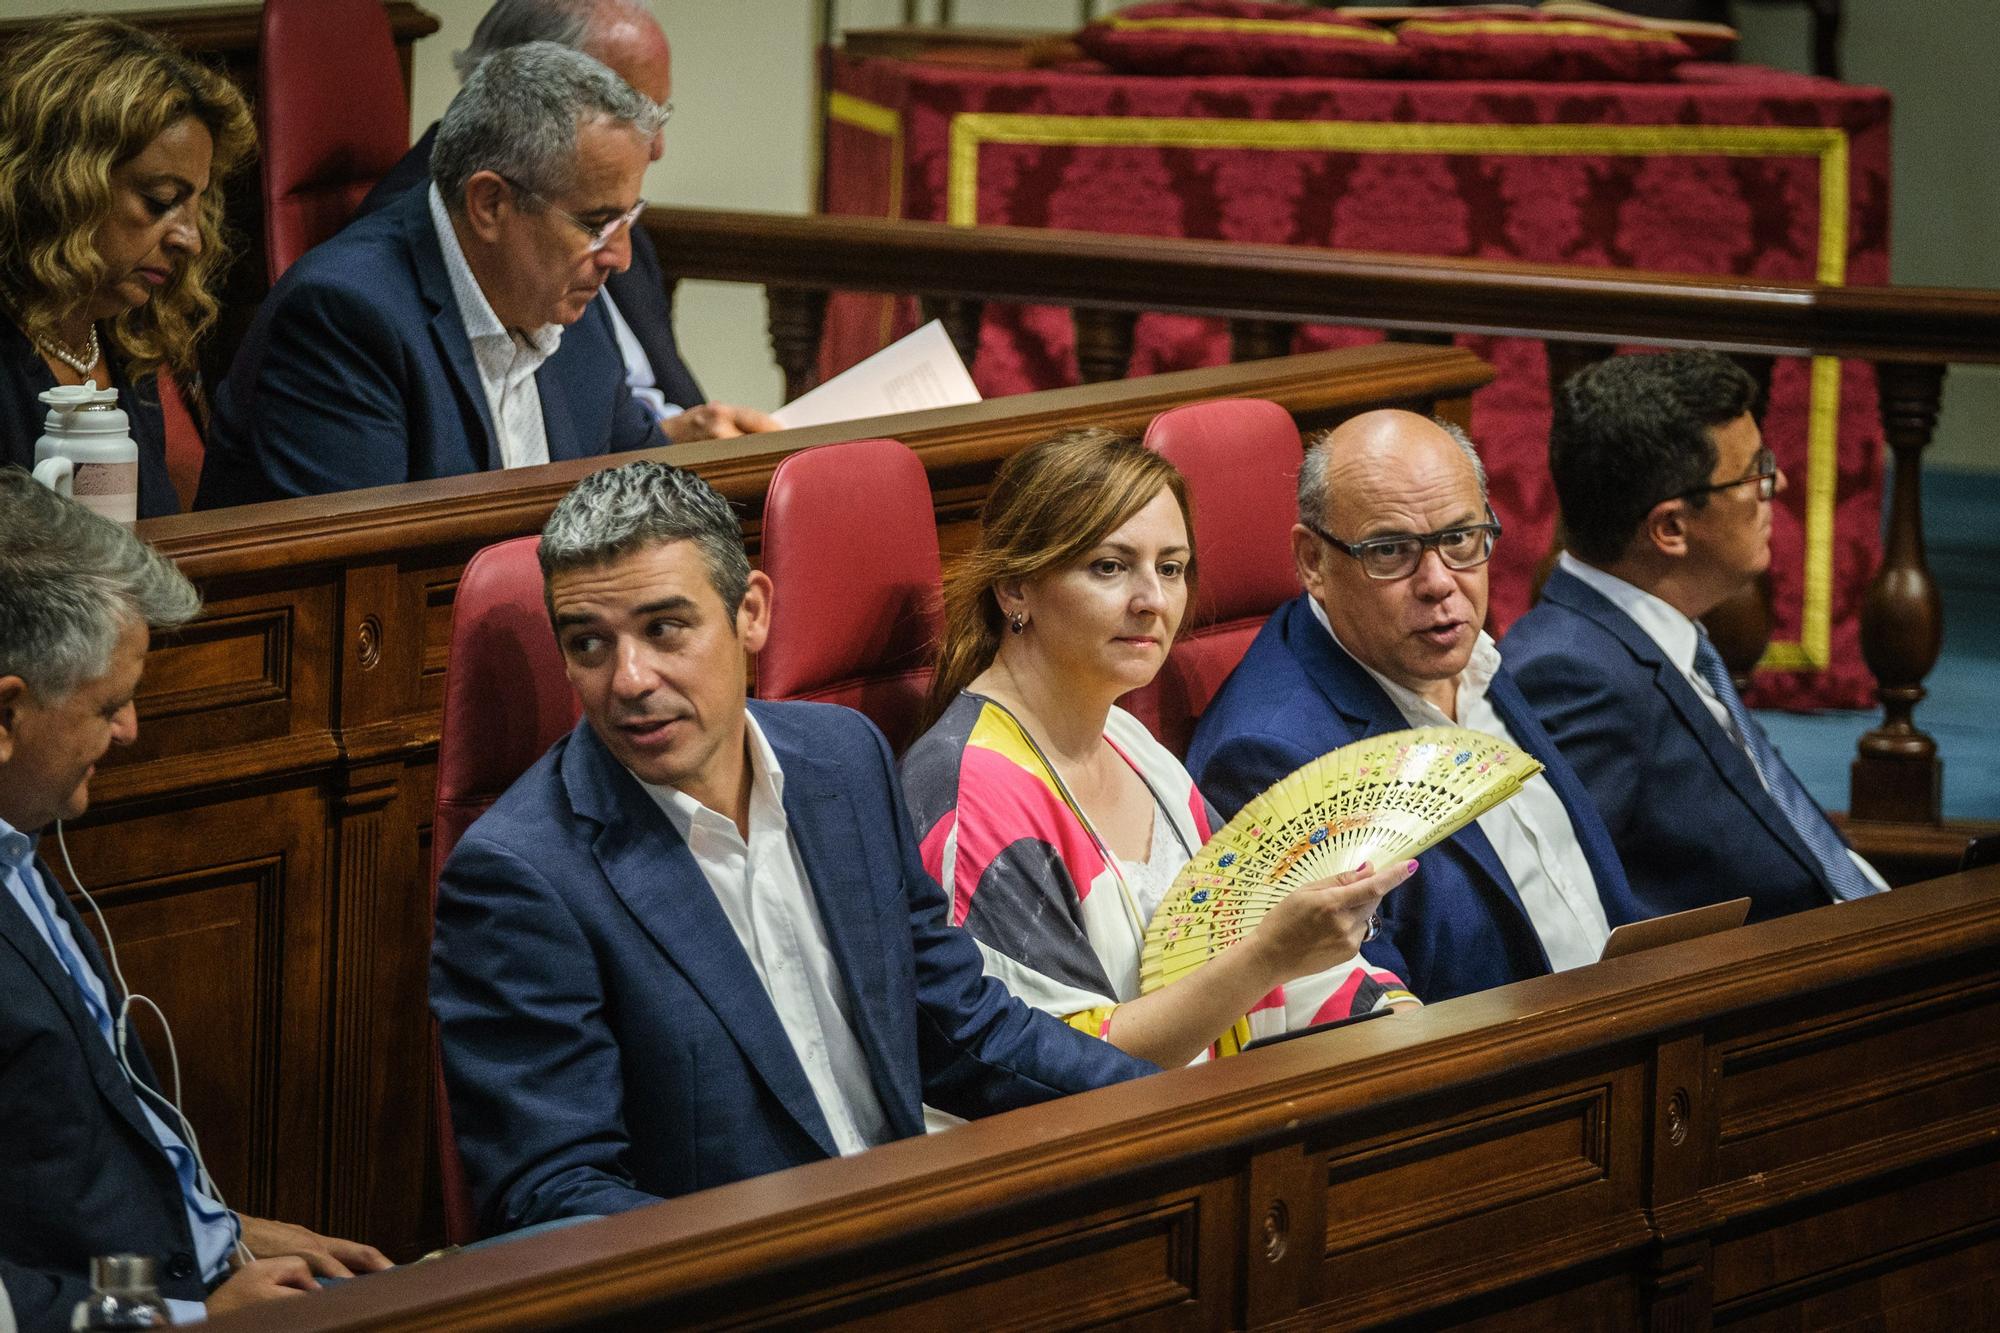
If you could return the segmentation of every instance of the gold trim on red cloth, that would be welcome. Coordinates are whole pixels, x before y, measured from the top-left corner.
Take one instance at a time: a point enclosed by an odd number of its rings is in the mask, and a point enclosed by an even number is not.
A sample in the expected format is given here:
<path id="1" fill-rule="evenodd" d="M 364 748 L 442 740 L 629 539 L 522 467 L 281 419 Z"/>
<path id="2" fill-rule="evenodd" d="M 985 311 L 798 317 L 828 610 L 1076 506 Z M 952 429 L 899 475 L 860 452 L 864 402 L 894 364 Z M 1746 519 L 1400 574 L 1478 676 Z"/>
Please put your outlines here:
<path id="1" fill-rule="evenodd" d="M 1308 20 L 1281 20 L 1204 17 L 1132 19 L 1113 16 L 1099 21 L 1100 27 L 1121 31 L 1152 31 L 1317 37 L 1394 44 L 1396 40 L 1394 33 L 1357 24 Z"/>
<path id="2" fill-rule="evenodd" d="M 1489 20 L 1456 21 L 1410 20 L 1399 25 L 1398 32 L 1409 31 L 1443 36 L 1472 35 L 1566 37 L 1637 41 L 1678 42 L 1679 38 L 1667 31 L 1581 21 Z"/>

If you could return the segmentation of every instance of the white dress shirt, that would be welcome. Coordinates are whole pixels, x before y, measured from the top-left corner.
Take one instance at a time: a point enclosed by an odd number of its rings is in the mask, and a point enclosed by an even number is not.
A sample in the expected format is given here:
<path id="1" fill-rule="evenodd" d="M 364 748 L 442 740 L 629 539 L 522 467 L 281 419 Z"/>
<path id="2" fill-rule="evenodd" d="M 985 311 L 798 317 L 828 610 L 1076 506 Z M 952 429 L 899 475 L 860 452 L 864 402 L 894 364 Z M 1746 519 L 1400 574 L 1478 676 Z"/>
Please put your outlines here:
<path id="1" fill-rule="evenodd" d="M 782 803 L 784 774 L 754 717 L 746 716 L 751 779 L 747 842 L 730 819 L 675 789 L 642 782 L 686 844 L 707 881 L 777 1013 L 842 1155 L 852 1154 L 894 1138 L 854 1028 L 851 996 L 833 958 L 824 924 Z"/>
<path id="2" fill-rule="evenodd" d="M 1708 682 L 1694 670 L 1700 632 L 1694 621 L 1664 600 L 1617 577 L 1581 561 L 1565 551 L 1559 556 L 1558 567 L 1597 591 L 1634 622 L 1681 675 L 1727 736 L 1752 759 L 1750 766 L 1768 792 L 1769 783 L 1737 729 L 1727 709 Z M 1876 888 L 1885 891 L 1890 887 L 1868 862 L 1850 848 L 1846 852 L 1862 875 Z"/>
<path id="3" fill-rule="evenodd" d="M 610 318 L 625 370 L 625 382 L 633 397 L 639 401 L 658 422 L 682 414 L 684 410 L 681 406 L 668 402 L 663 391 L 659 389 L 656 373 L 644 349 L 614 300 L 609 289 L 601 289 L 596 299 L 601 302 Z"/>
<path id="4" fill-rule="evenodd" d="M 1515 795 L 1475 820 L 1492 846 L 1538 934 L 1552 970 L 1558 971 L 1597 962 L 1610 931 L 1593 875 L 1562 800 L 1543 774 L 1537 773 Z M 1496 645 L 1482 629 L 1470 660 L 1458 678 L 1455 721 L 1426 699 L 1356 660 L 1383 689 L 1411 727 L 1458 726 L 1499 737 L 1518 745 L 1488 698 L 1488 686 L 1502 663 Z M 1312 613 L 1338 647 L 1345 651 L 1316 598 L 1307 597 Z"/>
<path id="5" fill-rule="evenodd" d="M 429 186 L 430 211 L 460 317 L 470 345 L 499 445 L 503 468 L 514 468 L 549 462 L 548 444 L 536 373 L 560 345 L 562 327 L 552 323 L 522 335 L 509 330 L 498 318 L 469 267 L 436 184 Z"/>

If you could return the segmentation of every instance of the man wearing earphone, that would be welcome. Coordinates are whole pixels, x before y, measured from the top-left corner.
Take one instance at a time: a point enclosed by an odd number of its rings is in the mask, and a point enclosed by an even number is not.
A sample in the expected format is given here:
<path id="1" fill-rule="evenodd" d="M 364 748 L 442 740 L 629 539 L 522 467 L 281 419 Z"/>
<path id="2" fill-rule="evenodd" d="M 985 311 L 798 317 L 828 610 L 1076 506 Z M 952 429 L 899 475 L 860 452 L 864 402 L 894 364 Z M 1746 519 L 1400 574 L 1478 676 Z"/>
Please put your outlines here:
<path id="1" fill-rule="evenodd" d="M 164 1093 L 126 1016 L 132 1002 L 118 973 L 115 947 L 104 957 L 42 858 L 42 838 L 85 811 L 94 766 L 114 744 L 129 744 L 138 734 L 133 704 L 151 630 L 177 627 L 200 609 L 193 585 L 130 532 L 37 485 L 20 469 L 0 469 L 0 998 L 0 1120 L 9 1138 L 0 1160 L 0 1326 L 8 1313 L 24 1333 L 68 1328 L 93 1255 L 132 1252 L 156 1258 L 159 1287 L 178 1322 L 317 1287 L 315 1276 L 345 1277 L 390 1266 L 374 1248 L 235 1213 L 224 1205 L 201 1163 L 194 1131 Z"/>

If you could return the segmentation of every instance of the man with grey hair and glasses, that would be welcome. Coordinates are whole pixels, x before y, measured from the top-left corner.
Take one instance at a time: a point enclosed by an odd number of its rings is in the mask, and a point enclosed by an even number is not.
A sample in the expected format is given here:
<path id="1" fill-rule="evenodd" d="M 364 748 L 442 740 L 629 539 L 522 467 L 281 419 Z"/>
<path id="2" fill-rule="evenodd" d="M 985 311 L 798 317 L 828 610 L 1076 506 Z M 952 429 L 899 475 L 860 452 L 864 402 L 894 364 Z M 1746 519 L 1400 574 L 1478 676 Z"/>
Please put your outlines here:
<path id="1" fill-rule="evenodd" d="M 923 1103 L 974 1117 L 1153 1072 L 1155 1068 L 1020 1002 L 984 974 L 978 945 L 950 923 L 944 894 L 923 869 L 886 742 L 862 715 L 830 704 L 745 702 L 746 658 L 762 648 L 774 610 L 770 579 L 749 567 L 731 506 L 697 476 L 659 463 L 637 462 L 586 477 L 556 506 L 540 542 L 545 597 L 562 660 L 584 718 L 467 831 L 440 874 L 431 984 L 455 1135 L 483 1227 L 491 1233 L 576 1215 L 604 1214 L 923 1133 Z"/>
<path id="2" fill-rule="evenodd" d="M 1488 563 L 1501 529 L 1487 501 L 1485 473 L 1470 439 L 1450 424 L 1403 411 L 1381 410 L 1356 416 L 1313 442 L 1298 478 L 1299 521 L 1292 529 L 1292 557 L 1305 592 L 1274 613 L 1197 724 L 1187 762 L 1202 792 L 1227 815 L 1315 757 L 1367 736 L 1417 727 L 1455 725 L 1507 738 L 1546 766 L 1517 794 L 1420 857 L 1418 872 L 1383 904 L 1377 934 L 1361 948 L 1371 962 L 1400 974 L 1426 1003 L 1596 961 L 1611 928 L 1643 917 L 1608 836 L 1587 794 L 1509 678 L 1485 629 Z"/>
<path id="3" fill-rule="evenodd" d="M 662 116 L 658 107 L 588 55 L 544 41 L 500 51 L 475 69 L 441 121 L 428 189 L 413 192 L 308 253 L 273 287 L 221 387 L 197 507 L 347 490 L 595 455 L 667 443 L 657 424 L 628 391 L 609 318 L 595 298 L 607 276 L 630 263 L 630 226 L 644 205 L 638 190 Z"/>
<path id="4" fill-rule="evenodd" d="M 608 277 L 598 299 L 606 306 L 632 393 L 660 420 L 667 436 L 678 443 L 778 428 L 775 419 L 755 409 L 708 400 L 682 359 L 674 333 L 671 302 L 659 258 L 643 229 L 633 228 L 631 267 Z M 480 20 L 466 49 L 454 53 L 453 63 L 462 81 L 492 53 L 534 41 L 551 41 L 589 54 L 666 110 L 671 110 L 671 52 L 666 38 L 645 0 L 498 0 Z M 376 211 L 409 190 L 428 184 L 438 128 L 434 123 L 374 188 L 357 211 L 357 218 Z M 655 161 L 662 155 L 665 137 L 656 134 L 650 153 Z"/>
<path id="5" fill-rule="evenodd" d="M 180 1321 L 316 1287 L 314 1275 L 342 1277 L 389 1266 L 374 1248 L 229 1211 L 202 1170 L 192 1131 L 165 1095 L 127 1018 L 122 978 L 107 961 L 42 855 L 48 831 L 85 813 L 96 763 L 138 735 L 134 700 L 152 630 L 169 629 L 193 619 L 200 601 L 187 579 L 125 528 L 56 495 L 16 468 L 0 470 L 0 996 L 0 1120 L 10 1137 L 0 1170 L 0 1306 L 23 1331 L 67 1329 L 74 1306 L 88 1294 L 91 1257 L 126 1252 L 154 1259 L 158 1287 Z"/>

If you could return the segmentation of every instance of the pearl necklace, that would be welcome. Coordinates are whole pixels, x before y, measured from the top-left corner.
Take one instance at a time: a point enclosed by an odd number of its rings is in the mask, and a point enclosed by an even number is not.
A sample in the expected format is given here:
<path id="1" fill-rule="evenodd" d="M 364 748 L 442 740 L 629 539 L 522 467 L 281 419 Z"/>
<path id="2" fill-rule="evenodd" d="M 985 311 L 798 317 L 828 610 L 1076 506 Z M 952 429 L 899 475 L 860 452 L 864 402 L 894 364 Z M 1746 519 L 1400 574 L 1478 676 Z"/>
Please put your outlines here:
<path id="1" fill-rule="evenodd" d="M 36 339 L 39 346 L 81 375 L 88 375 L 97 368 L 101 359 L 101 349 L 97 331 L 93 322 L 89 331 L 89 354 L 87 360 L 77 356 L 64 346 L 50 337 L 41 336 Z"/>

